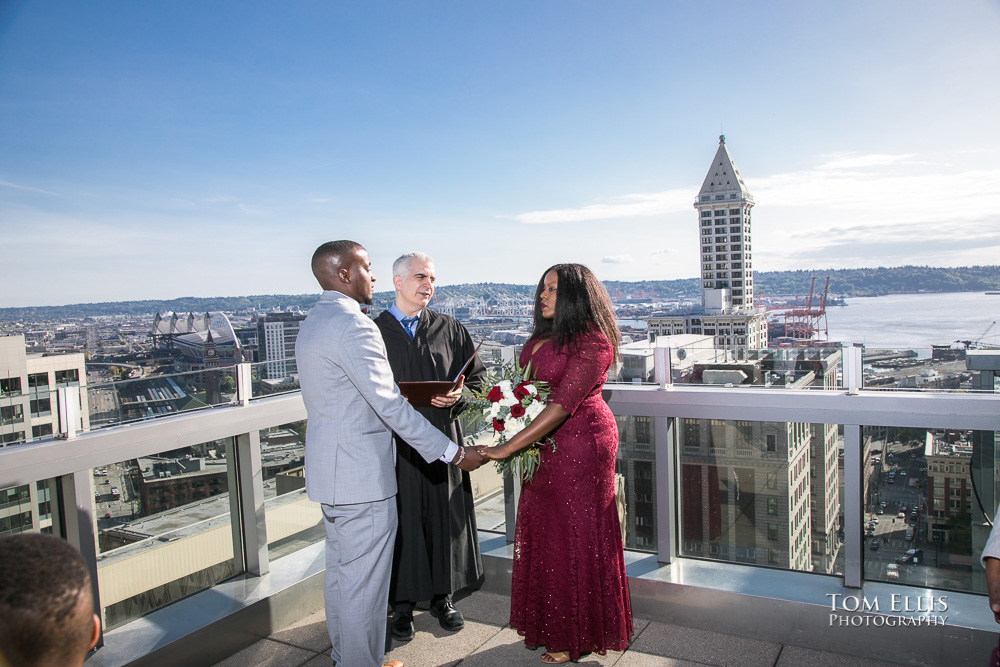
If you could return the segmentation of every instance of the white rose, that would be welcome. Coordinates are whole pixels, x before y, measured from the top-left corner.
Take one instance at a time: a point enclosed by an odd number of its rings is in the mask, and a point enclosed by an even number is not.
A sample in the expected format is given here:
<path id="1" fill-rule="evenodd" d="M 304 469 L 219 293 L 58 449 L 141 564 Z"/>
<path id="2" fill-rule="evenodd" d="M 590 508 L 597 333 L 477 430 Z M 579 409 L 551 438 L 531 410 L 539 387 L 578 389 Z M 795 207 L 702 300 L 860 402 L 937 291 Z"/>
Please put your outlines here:
<path id="1" fill-rule="evenodd" d="M 530 394 L 534 396 L 538 394 L 536 387 L 532 384 L 526 384 L 528 385 L 524 385 L 524 389 Z"/>
<path id="2" fill-rule="evenodd" d="M 532 401 L 526 409 L 526 416 L 531 419 L 533 419 L 544 410 L 545 406 L 543 403 L 536 401 Z"/>
<path id="3" fill-rule="evenodd" d="M 505 407 L 509 407 L 519 403 L 519 401 L 511 394 L 508 396 L 506 393 L 503 398 L 493 405 L 499 405 Z"/>
<path id="4" fill-rule="evenodd" d="M 501 407 L 498 403 L 492 403 L 488 409 L 484 410 L 484 414 L 491 419 L 498 417 Z"/>
<path id="5" fill-rule="evenodd" d="M 508 418 L 505 422 L 504 431 L 504 435 L 509 438 L 515 435 L 523 429 L 524 425 L 520 419 Z"/>

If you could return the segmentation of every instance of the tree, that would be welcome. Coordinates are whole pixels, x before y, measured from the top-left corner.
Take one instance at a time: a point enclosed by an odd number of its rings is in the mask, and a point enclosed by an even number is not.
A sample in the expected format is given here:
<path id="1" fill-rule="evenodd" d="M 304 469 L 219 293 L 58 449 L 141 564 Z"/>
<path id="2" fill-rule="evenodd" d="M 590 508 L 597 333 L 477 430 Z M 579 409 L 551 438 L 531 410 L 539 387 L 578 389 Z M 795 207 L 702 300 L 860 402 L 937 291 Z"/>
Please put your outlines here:
<path id="1" fill-rule="evenodd" d="M 971 516 L 967 511 L 963 511 L 948 518 L 947 524 L 948 528 L 948 551 L 955 554 L 964 555 L 972 555 L 971 526 Z"/>

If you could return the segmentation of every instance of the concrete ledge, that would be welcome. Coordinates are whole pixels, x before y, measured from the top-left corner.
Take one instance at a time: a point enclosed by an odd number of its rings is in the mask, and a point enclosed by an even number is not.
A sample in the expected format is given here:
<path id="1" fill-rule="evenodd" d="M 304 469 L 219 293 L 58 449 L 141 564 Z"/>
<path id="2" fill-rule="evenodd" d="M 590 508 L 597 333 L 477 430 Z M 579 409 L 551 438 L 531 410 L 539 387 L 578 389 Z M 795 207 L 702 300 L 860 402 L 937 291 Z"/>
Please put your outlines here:
<path id="1" fill-rule="evenodd" d="M 171 667 L 175 665 L 212 665 L 307 616 L 323 606 L 324 543 L 322 541 L 271 563 L 271 572 L 261 577 L 242 576 L 219 584 L 105 633 L 105 644 L 88 658 L 86 667 Z"/>
<path id="2" fill-rule="evenodd" d="M 913 665 L 971 667 L 984 664 L 997 640 L 997 630 L 985 596 L 871 582 L 862 590 L 844 588 L 838 577 L 683 558 L 668 566 L 660 565 L 651 553 L 625 552 L 634 617 L 649 621 L 753 639 L 764 644 L 779 644 L 861 658 Z M 88 667 L 212 665 L 323 608 L 323 545 L 322 541 L 272 563 L 272 572 L 262 577 L 243 577 L 225 582 L 107 633 L 105 645 L 87 660 Z M 503 534 L 481 532 L 479 536 L 486 576 L 481 591 L 509 596 L 512 551 Z M 908 599 L 912 608 L 921 599 L 924 611 L 905 611 L 901 606 Z M 487 620 L 504 626 L 502 609 Z M 944 624 L 929 623 L 932 616 L 948 616 Z"/>

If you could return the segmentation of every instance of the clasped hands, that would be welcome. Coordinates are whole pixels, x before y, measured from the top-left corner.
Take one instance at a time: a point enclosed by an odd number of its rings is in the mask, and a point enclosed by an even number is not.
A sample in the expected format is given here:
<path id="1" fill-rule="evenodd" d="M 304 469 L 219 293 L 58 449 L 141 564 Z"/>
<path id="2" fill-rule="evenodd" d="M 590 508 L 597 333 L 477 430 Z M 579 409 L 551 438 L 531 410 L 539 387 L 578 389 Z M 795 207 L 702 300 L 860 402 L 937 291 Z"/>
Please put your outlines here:
<path id="1" fill-rule="evenodd" d="M 461 461 L 452 461 L 458 467 L 463 470 L 470 472 L 477 469 L 486 462 L 505 459 L 514 453 L 508 443 L 491 447 L 464 447 L 465 454 Z M 460 458 L 460 453 L 456 458 Z"/>

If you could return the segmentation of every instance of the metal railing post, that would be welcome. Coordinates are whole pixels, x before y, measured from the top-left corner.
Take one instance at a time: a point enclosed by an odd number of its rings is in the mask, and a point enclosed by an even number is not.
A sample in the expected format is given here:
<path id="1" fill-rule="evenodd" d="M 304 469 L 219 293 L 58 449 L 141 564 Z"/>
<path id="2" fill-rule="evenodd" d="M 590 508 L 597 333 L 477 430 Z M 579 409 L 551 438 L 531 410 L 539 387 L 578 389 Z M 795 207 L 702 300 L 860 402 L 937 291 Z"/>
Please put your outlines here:
<path id="1" fill-rule="evenodd" d="M 848 395 L 858 395 L 861 387 L 863 386 L 863 370 L 862 353 L 863 349 L 861 344 L 856 343 L 851 346 L 844 348 L 844 384 L 847 390 Z"/>
<path id="2" fill-rule="evenodd" d="M 862 457 L 862 426 L 857 424 L 844 424 L 844 442 L 845 446 L 844 459 L 844 545 L 845 562 L 844 573 L 844 586 L 851 588 L 861 588 L 863 579 L 863 537 L 864 487 Z"/>
<path id="3" fill-rule="evenodd" d="M 252 364 L 248 363 L 241 363 L 236 365 L 236 381 L 237 397 L 239 404 L 244 406 L 248 405 L 252 396 Z"/>
<path id="4" fill-rule="evenodd" d="M 90 470 L 85 470 L 57 477 L 58 488 L 56 499 L 50 498 L 53 515 L 58 517 L 61 527 L 60 533 L 71 544 L 80 551 L 90 574 L 95 613 L 103 619 L 102 607 L 99 593 L 97 563 L 98 548 L 95 531 L 92 478 Z M 97 645 L 103 646 L 103 633 Z"/>
<path id="5" fill-rule="evenodd" d="M 674 525 L 674 516 L 679 514 L 679 507 L 677 501 L 677 491 L 679 487 L 679 478 L 677 466 L 675 427 L 676 419 L 665 417 L 655 417 L 654 422 L 655 479 L 657 542 L 657 561 L 667 565 L 679 556 L 678 541 Z"/>
<path id="6" fill-rule="evenodd" d="M 654 348 L 654 378 L 661 390 L 665 390 L 672 389 L 672 358 L 671 354 L 672 348 L 665 345 L 660 345 L 661 341 L 658 339 Z"/>
<path id="7" fill-rule="evenodd" d="M 80 388 L 76 386 L 57 387 L 56 393 L 58 405 L 59 427 L 59 436 L 66 439 L 71 439 L 75 438 L 80 427 L 80 419 L 81 415 L 80 406 Z"/>
<path id="8" fill-rule="evenodd" d="M 235 458 L 229 469 L 231 496 L 231 511 L 233 515 L 233 525 L 238 526 L 238 531 L 234 531 L 234 553 L 239 563 L 241 559 L 248 574 L 260 576 L 269 572 L 269 563 L 263 487 L 263 474 L 259 432 L 255 430 L 232 439 L 234 451 L 229 455 Z"/>

